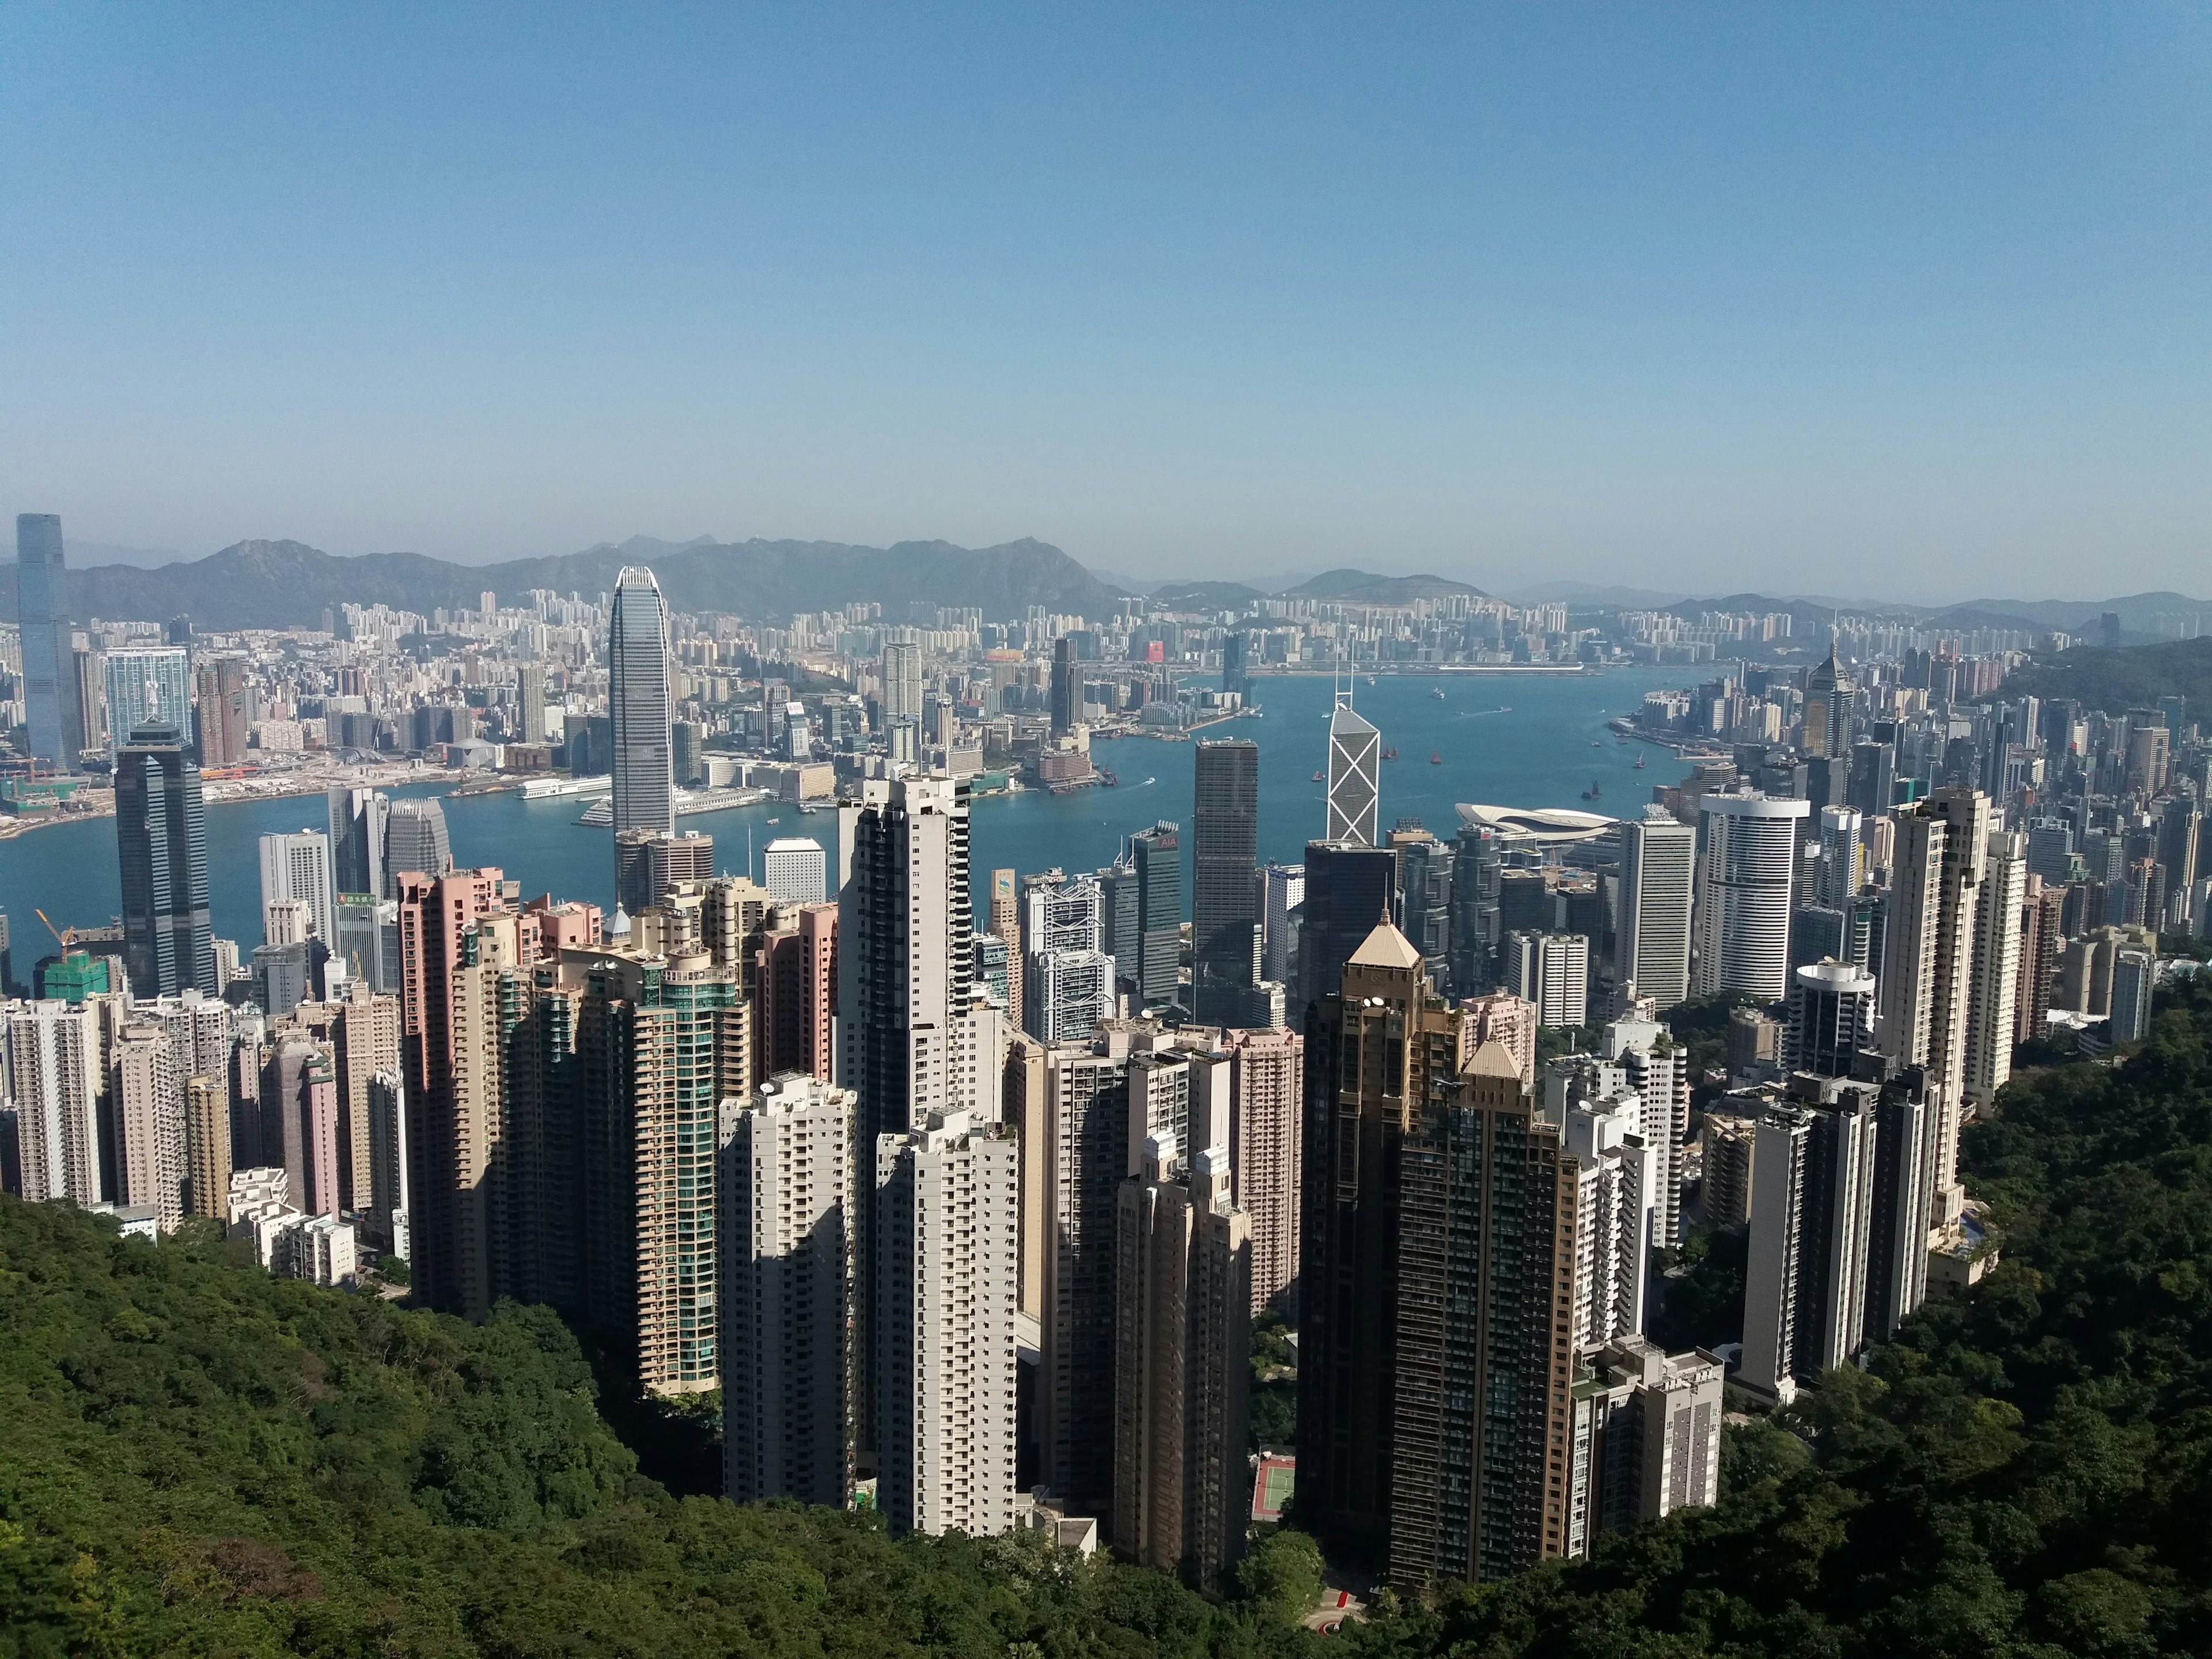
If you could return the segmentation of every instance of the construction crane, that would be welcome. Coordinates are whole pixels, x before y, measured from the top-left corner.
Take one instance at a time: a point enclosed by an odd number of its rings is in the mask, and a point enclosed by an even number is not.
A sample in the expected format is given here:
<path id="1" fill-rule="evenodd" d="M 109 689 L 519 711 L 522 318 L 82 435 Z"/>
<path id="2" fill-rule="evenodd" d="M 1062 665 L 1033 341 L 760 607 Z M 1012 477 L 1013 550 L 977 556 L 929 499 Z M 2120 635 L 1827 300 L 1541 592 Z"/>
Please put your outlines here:
<path id="1" fill-rule="evenodd" d="M 34 908 L 34 913 L 65 951 L 76 943 L 76 930 L 73 926 L 65 930 L 58 930 L 42 911 Z"/>

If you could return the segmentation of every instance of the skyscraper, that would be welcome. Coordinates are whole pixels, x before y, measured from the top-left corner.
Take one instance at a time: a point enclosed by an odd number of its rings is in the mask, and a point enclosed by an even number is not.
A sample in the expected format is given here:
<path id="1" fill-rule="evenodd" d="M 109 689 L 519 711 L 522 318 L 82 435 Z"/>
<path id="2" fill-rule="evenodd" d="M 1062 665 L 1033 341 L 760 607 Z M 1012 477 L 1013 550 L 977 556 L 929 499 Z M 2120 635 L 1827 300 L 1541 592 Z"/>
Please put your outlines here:
<path id="1" fill-rule="evenodd" d="M 1012 966 L 1007 976 L 1007 1023 L 1010 1030 L 1024 1030 L 1020 966 L 1023 951 L 1019 899 L 1015 870 L 1009 868 L 994 868 L 992 872 L 988 919 L 989 931 L 1005 945 Z"/>
<path id="2" fill-rule="evenodd" d="M 1743 993 L 1765 1002 L 1780 1001 L 1787 994 L 1790 924 L 1798 819 L 1808 815 L 1809 802 L 1748 793 L 1707 794 L 1702 803 L 1702 878 L 1697 895 L 1695 987 L 1698 994 Z"/>
<path id="3" fill-rule="evenodd" d="M 1516 933 L 1507 934 L 1502 946 L 1502 963 L 1507 987 L 1522 999 L 1536 1006 L 1540 1026 L 1555 1028 L 1583 1025 L 1589 1018 L 1589 939 L 1580 934 Z"/>
<path id="4" fill-rule="evenodd" d="M 1407 1143 L 1421 1133 L 1424 1108 L 1461 1071 L 1462 1016 L 1430 991 L 1419 951 L 1383 921 L 1342 967 L 1339 988 L 1316 1001 L 1310 1016 L 1300 1300 L 1299 1481 L 1302 1518 L 1328 1551 L 1379 1565 L 1392 1556 L 1395 1394 L 1401 1371 L 1401 1161 Z M 1517 1071 L 1505 1060 L 1516 1099 L 1522 1098 Z"/>
<path id="5" fill-rule="evenodd" d="M 1291 987 L 1297 967 L 1296 933 L 1304 921 L 1300 908 L 1304 900 L 1304 872 L 1303 866 L 1271 864 L 1263 871 L 1264 895 L 1262 904 L 1262 979 Z"/>
<path id="6" fill-rule="evenodd" d="M 878 1470 L 878 1503 L 891 1531 L 994 1535 L 1012 1527 L 1015 1485 L 1018 1186 L 1017 1145 L 1006 1131 L 959 1111 L 933 1115 L 913 1131 L 884 1134 L 868 1152 L 873 1171 L 873 1231 L 880 1238 L 872 1287 L 872 1441 Z"/>
<path id="7" fill-rule="evenodd" d="M 781 1498 L 842 1509 L 850 1498 L 852 1474 L 850 1310 L 856 1279 L 851 1244 L 853 1095 L 812 1077 L 779 1075 L 759 1083 L 750 1098 L 725 1109 L 718 1220 L 720 1362 L 726 1494 L 738 1503 Z"/>
<path id="8" fill-rule="evenodd" d="M 100 1098 L 103 1091 L 98 1011 L 88 1006 L 47 1000 L 9 1005 L 3 1011 L 9 1071 L 16 1110 L 21 1197 L 29 1201 L 65 1200 L 85 1207 L 101 1200 Z"/>
<path id="9" fill-rule="evenodd" d="M 304 829 L 298 831 L 264 835 L 259 843 L 261 896 L 264 908 L 281 901 L 305 903 L 316 938 L 330 949 L 337 944 L 333 898 L 332 863 L 329 837 L 321 830 Z"/>
<path id="10" fill-rule="evenodd" d="M 398 897 L 398 875 L 411 872 L 435 879 L 452 872 L 453 862 L 447 825 L 441 803 L 434 798 L 404 799 L 392 803 L 386 818 L 384 897 Z"/>
<path id="11" fill-rule="evenodd" d="M 1826 659 L 1808 672 L 1805 687 L 1804 753 L 1808 757 L 1843 760 L 1851 756 L 1855 736 L 1853 713 L 1854 686 L 1849 674 L 1838 660 L 1833 642 Z"/>
<path id="12" fill-rule="evenodd" d="M 2025 836 L 2018 831 L 1998 831 L 1987 837 L 1984 876 L 1976 892 L 1973 953 L 1969 964 L 1962 1088 L 1968 1103 L 1986 1108 L 2010 1075 L 2023 935 L 2022 909 L 2027 878 Z"/>
<path id="13" fill-rule="evenodd" d="M 203 767 L 211 769 L 240 765 L 247 757 L 250 733 L 249 694 L 246 680 L 246 660 L 238 656 L 203 660 L 194 673 L 194 697 L 198 753 Z"/>
<path id="14" fill-rule="evenodd" d="M 519 739 L 528 744 L 544 741 L 547 732 L 545 699 L 545 670 L 543 663 L 526 662 L 517 665 L 517 719 Z"/>
<path id="15" fill-rule="evenodd" d="M 1196 743 L 1193 849 L 1193 1012 L 1200 1022 L 1231 1025 L 1243 1024 L 1255 970 L 1257 910 L 1255 887 L 1257 837 L 1258 747 L 1249 738 Z"/>
<path id="16" fill-rule="evenodd" d="M 1299 934 L 1301 984 L 1296 998 L 1301 1014 L 1292 1024 L 1300 1024 L 1304 1008 L 1334 992 L 1349 958 L 1390 912 L 1395 889 L 1395 848 L 1324 842 L 1309 842 L 1305 851 L 1304 918 Z"/>
<path id="17" fill-rule="evenodd" d="M 826 856 L 820 842 L 806 837 L 780 837 L 769 842 L 763 854 L 763 884 L 778 905 L 812 904 L 826 901 Z"/>
<path id="18" fill-rule="evenodd" d="M 1340 692 L 1329 721 L 1325 840 L 1346 845 L 1369 847 L 1377 845 L 1381 752 L 1380 731 L 1352 708 L 1348 693 Z"/>
<path id="19" fill-rule="evenodd" d="M 1137 899 L 1138 957 L 1136 978 L 1139 1008 L 1167 1007 L 1178 1002 L 1180 988 L 1182 902 L 1182 844 L 1178 825 L 1164 820 L 1133 837 Z"/>
<path id="20" fill-rule="evenodd" d="M 204 817 L 199 772 L 175 726 L 139 726 L 117 756 L 115 785 L 126 970 L 134 995 L 155 997 L 192 988 L 218 994 L 212 951 Z"/>
<path id="21" fill-rule="evenodd" d="M 1448 984 L 1450 900 L 1455 853 L 1455 845 L 1441 842 L 1416 820 L 1401 818 L 1388 837 L 1396 856 L 1396 894 L 1392 913 L 1398 926 L 1424 954 L 1431 981 L 1439 987 Z"/>
<path id="22" fill-rule="evenodd" d="M 380 792 L 365 788 L 340 788 L 329 791 L 326 801 L 332 895 L 386 896 L 386 872 L 391 800 Z"/>
<path id="23" fill-rule="evenodd" d="M 1827 960 L 1798 968 L 1793 974 L 1784 1053 L 1784 1069 L 1832 1078 L 1852 1077 L 1860 1051 L 1873 1042 L 1875 1010 L 1875 981 L 1872 975 L 1850 963 Z"/>
<path id="24" fill-rule="evenodd" d="M 1261 1312 L 1279 1297 L 1292 1301 L 1299 1277 L 1303 1189 L 1302 1115 L 1304 1097 L 1304 1036 L 1294 1031 L 1272 1030 L 1231 1031 L 1224 1036 L 1231 1055 L 1231 1159 L 1237 1206 L 1249 1218 L 1252 1239 L 1252 1312 Z"/>
<path id="25" fill-rule="evenodd" d="M 74 772 L 88 740 L 75 692 L 76 672 L 64 545 L 59 517 L 53 514 L 26 514 L 18 515 L 18 609 L 30 754 L 56 771 Z"/>
<path id="26" fill-rule="evenodd" d="M 614 830 L 638 830 L 668 835 L 674 830 L 674 787 L 667 612 L 653 572 L 643 567 L 624 567 L 618 574 L 613 596 L 609 650 L 609 706 L 612 735 L 612 809 Z"/>
<path id="27" fill-rule="evenodd" d="M 1227 1147 L 1201 1150 L 1184 1167 L 1171 1134 L 1152 1139 L 1143 1170 L 1123 1182 L 1118 1200 L 1112 1537 L 1117 1554 L 1167 1571 L 1187 1568 L 1199 1583 L 1215 1587 L 1243 1554 L 1250 1506 L 1244 1425 L 1250 1380 L 1249 1322 L 1251 1249 L 1249 1218 L 1231 1201 Z"/>
<path id="28" fill-rule="evenodd" d="M 1696 830 L 1671 817 L 1649 815 L 1622 823 L 1615 973 L 1615 985 L 1632 985 L 1661 1012 L 1687 998 L 1690 988 L 1693 879 L 1696 858 Z"/>
<path id="29" fill-rule="evenodd" d="M 143 724 L 170 725 L 187 738 L 192 729 L 192 688 L 188 652 L 180 647 L 116 648 L 106 653 L 103 669 L 112 756 L 119 750 L 130 732 Z"/>
<path id="30" fill-rule="evenodd" d="M 1084 702 L 1074 638 L 1064 635 L 1054 642 L 1049 688 L 1051 726 L 1054 735 L 1066 735 L 1081 720 Z"/>

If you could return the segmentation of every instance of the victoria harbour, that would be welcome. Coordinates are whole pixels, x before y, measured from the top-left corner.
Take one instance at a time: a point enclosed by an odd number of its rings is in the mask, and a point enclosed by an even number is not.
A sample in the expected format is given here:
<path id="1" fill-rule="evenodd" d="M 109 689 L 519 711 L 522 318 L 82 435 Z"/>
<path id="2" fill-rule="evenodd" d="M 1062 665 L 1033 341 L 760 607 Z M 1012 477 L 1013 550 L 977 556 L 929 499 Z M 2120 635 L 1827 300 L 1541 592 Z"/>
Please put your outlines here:
<path id="1" fill-rule="evenodd" d="M 1683 669 L 1631 668 L 1577 675 L 1384 675 L 1355 686 L 1357 705 L 1400 752 L 1383 767 L 1382 828 L 1408 817 L 1449 837 L 1459 801 L 1628 812 L 1680 772 L 1669 754 L 1619 743 L 1605 721 L 1635 708 L 1647 690 L 1683 682 Z M 1192 744 L 1129 737 L 1094 744 L 1096 757 L 1121 783 L 1057 796 L 1038 789 L 976 799 L 971 814 L 971 869 L 1091 869 L 1111 861 L 1126 836 L 1161 819 L 1188 824 L 1192 806 Z M 577 825 L 585 801 L 503 792 L 445 799 L 456 865 L 500 866 L 525 892 L 613 905 L 610 831 Z M 1324 726 L 1333 695 L 1328 676 L 1284 676 L 1259 682 L 1260 715 L 1222 723 L 1200 735 L 1249 738 L 1260 745 L 1260 857 L 1293 862 L 1322 830 L 1322 787 L 1312 776 L 1325 763 Z M 18 959 L 33 961 L 52 943 L 33 912 L 37 906 L 58 927 L 105 924 L 121 904 L 113 817 L 46 826 L 0 846 L 0 910 L 10 918 Z M 251 945 L 261 936 L 258 841 L 264 834 L 324 826 L 323 799 L 313 795 L 211 806 L 207 813 L 213 932 Z M 718 868 L 737 873 L 775 836 L 808 836 L 836 854 L 836 813 L 770 803 L 683 818 L 678 828 L 714 835 Z M 392 792 L 396 795 L 441 793 L 430 786 Z"/>

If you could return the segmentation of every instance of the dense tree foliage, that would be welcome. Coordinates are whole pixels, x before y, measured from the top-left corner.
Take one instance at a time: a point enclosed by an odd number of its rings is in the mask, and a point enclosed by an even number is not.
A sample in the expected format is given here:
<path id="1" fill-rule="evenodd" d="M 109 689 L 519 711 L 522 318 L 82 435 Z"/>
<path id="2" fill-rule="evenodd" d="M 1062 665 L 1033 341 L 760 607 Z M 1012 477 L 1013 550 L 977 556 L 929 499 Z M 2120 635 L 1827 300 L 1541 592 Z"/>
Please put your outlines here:
<path id="1" fill-rule="evenodd" d="M 1984 701 L 2015 700 L 2023 696 L 2075 699 L 2083 708 L 2118 714 L 2131 707 L 2153 706 L 2163 696 L 2180 696 L 2199 708 L 2212 701 L 2212 637 L 2117 647 L 2080 646 L 2043 658 L 2008 676 L 2000 690 Z"/>
<path id="2" fill-rule="evenodd" d="M 505 1306 L 483 1328 L 260 1275 L 202 1231 L 153 1248 L 74 1212 L 0 1200 L 0 1654 L 932 1655 L 1085 1659 L 1090 1656 L 1347 1654 L 1373 1659 L 1976 1656 L 2035 1659 L 2212 1650 L 2212 986 L 2167 997 L 2146 1047 L 2118 1066 L 2075 1062 L 2019 1078 L 1966 1148 L 1972 1187 L 1991 1206 L 2005 1259 L 1972 1297 L 1933 1304 L 1864 1370 L 1837 1373 L 1792 1413 L 1729 1431 L 1721 1505 L 1602 1542 L 1595 1559 L 1405 1607 L 1379 1595 L 1370 1621 L 1325 1639 L 1297 1626 L 1319 1576 L 1309 1543 L 1289 1531 L 1266 1539 L 1228 1607 L 1210 1604 L 1164 1576 L 1055 1556 L 1032 1539 L 890 1540 L 869 1518 L 672 1494 L 601 1418 L 588 1362 L 567 1329 L 543 1311 Z"/>

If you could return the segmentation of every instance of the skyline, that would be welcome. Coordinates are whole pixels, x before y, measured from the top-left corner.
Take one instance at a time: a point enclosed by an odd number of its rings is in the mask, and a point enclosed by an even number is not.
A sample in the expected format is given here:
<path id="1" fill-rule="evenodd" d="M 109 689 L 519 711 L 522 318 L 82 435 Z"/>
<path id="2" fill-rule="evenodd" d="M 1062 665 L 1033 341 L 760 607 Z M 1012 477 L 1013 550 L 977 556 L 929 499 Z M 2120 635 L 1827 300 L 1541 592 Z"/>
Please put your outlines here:
<path id="1" fill-rule="evenodd" d="M 1096 570 L 1243 579 L 1339 566 L 1442 574 L 1500 592 L 1554 579 L 1726 593 L 1849 592 L 1918 603 L 2189 589 L 2203 558 L 2209 331 L 2197 289 L 2207 248 L 2207 20 L 2180 7 L 2110 15 L 1507 15 L 1277 13 L 1060 17 L 544 13 L 396 9 L 353 18 L 18 12 L 0 21 L 0 201 L 44 232 L 0 252 L 18 325 L 0 336 L 0 374 L 40 391 L 0 413 L 1 477 L 18 511 L 58 512 L 90 543 L 209 552 L 249 536 L 489 562 L 650 533 L 990 544 L 1035 534 Z"/>

